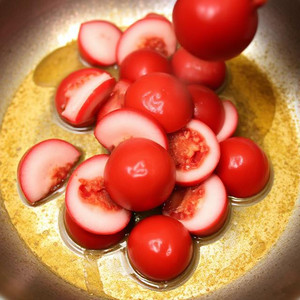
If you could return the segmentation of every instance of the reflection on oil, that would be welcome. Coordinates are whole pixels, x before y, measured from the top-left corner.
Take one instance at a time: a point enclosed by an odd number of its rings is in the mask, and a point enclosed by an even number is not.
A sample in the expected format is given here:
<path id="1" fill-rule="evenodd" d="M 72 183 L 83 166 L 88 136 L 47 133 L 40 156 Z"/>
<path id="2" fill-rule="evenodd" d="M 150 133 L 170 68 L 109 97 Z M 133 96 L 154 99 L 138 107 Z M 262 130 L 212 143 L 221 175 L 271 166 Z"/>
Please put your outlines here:
<path id="1" fill-rule="evenodd" d="M 241 56 L 228 62 L 228 67 L 229 73 L 227 87 L 220 93 L 222 98 L 231 100 L 236 105 L 239 115 L 239 122 L 236 135 L 248 137 L 254 140 L 261 145 L 265 136 L 271 127 L 274 118 L 276 102 L 276 97 L 272 86 L 266 75 L 259 70 L 255 64 L 254 64 L 244 56 Z"/>

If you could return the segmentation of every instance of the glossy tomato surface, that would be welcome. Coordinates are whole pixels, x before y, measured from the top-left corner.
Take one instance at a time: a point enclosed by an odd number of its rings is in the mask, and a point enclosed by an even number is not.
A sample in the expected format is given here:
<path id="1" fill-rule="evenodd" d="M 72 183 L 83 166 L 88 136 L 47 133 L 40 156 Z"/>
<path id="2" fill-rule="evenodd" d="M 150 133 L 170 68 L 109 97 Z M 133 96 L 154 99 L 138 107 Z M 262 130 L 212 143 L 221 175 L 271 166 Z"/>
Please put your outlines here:
<path id="1" fill-rule="evenodd" d="M 185 49 L 194 55 L 202 59 L 209 60 L 226 60 L 234 57 L 241 53 L 249 44 L 252 40 L 256 32 L 258 23 L 257 8 L 266 2 L 266 0 L 178 0 L 175 5 L 173 12 L 173 22 L 176 35 L 179 42 Z"/>
<path id="2" fill-rule="evenodd" d="M 169 60 L 164 56 L 158 52 L 150 49 L 140 49 L 129 54 L 122 62 L 120 66 L 120 78 L 129 80 L 133 82 L 137 80 L 140 77 L 147 74 L 155 72 L 171 73 L 171 66 Z"/>
<path id="3" fill-rule="evenodd" d="M 220 177 L 224 184 L 229 195 L 237 197 L 250 197 L 260 192 L 268 182 L 270 172 L 268 160 L 262 149 L 254 142 L 248 138 L 240 137 L 232 137 L 220 143 L 221 157 L 215 173 Z"/>
<path id="4" fill-rule="evenodd" d="M 188 89 L 192 97 L 194 104 L 194 118 L 199 120 L 203 122 L 207 125 L 213 130 L 215 134 L 218 133 L 224 122 L 224 108 L 222 102 L 216 93 L 210 89 L 202 85 L 198 85 L 194 84 L 195 85 L 188 85 Z"/>
<path id="5" fill-rule="evenodd" d="M 178 78 L 186 83 L 191 84 L 201 84 L 206 86 L 212 89 L 217 89 L 224 83 L 226 74 L 226 66 L 224 61 L 208 61 L 200 59 L 191 54 L 183 48 L 179 48 L 173 56 L 171 61 L 173 72 Z"/>
<path id="6" fill-rule="evenodd" d="M 64 219 L 66 230 L 69 235 L 74 242 L 83 247 L 87 249 L 92 249 L 96 250 L 101 249 L 105 249 L 115 245 L 125 236 L 125 229 L 122 230 L 114 234 L 106 235 L 94 234 L 85 230 L 81 227 L 71 218 L 69 214 L 66 209 Z"/>
<path id="7" fill-rule="evenodd" d="M 184 271 L 191 261 L 193 250 L 192 240 L 186 228 L 178 221 L 170 217 L 159 215 L 155 215 L 147 218 L 141 221 L 132 231 L 129 236 L 128 243 L 128 256 L 131 263 L 135 269 L 147 278 L 157 281 L 166 281 L 174 278 Z"/>
<path id="8" fill-rule="evenodd" d="M 123 142 L 116 147 L 111 154 L 106 165 L 104 175 L 104 180 L 106 188 L 109 194 L 114 201 L 121 206 L 129 210 L 138 211 L 143 211 L 151 209 L 160 205 L 166 200 L 173 190 L 175 183 L 175 165 L 167 150 L 158 144 L 150 140 L 142 138 L 132 138 Z"/>
<path id="9" fill-rule="evenodd" d="M 192 117 L 194 106 L 190 95 L 185 85 L 172 75 L 164 73 L 151 73 L 140 78 L 129 87 L 125 96 L 125 107 L 129 107 L 145 111 L 151 114 L 156 118 L 168 133 L 176 131 L 185 126 Z"/>

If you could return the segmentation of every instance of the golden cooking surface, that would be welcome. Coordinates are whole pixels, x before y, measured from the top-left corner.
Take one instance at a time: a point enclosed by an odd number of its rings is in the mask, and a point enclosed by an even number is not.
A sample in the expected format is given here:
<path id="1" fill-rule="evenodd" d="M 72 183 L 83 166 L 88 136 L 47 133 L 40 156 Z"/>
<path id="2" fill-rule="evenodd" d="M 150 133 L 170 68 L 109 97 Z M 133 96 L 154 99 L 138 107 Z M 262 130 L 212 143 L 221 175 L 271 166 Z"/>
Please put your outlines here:
<path id="1" fill-rule="evenodd" d="M 186 299 L 206 294 L 221 288 L 244 274 L 264 258 L 284 231 L 294 208 L 297 197 L 297 188 L 300 170 L 299 155 L 296 142 L 297 136 L 289 107 L 265 74 L 244 55 L 228 62 L 229 72 L 228 86 L 221 92 L 222 97 L 231 99 L 236 103 L 240 118 L 238 134 L 252 138 L 262 146 L 272 161 L 275 176 L 272 190 L 264 200 L 255 205 L 247 207 L 233 207 L 232 219 L 228 229 L 220 240 L 200 247 L 200 260 L 195 272 L 186 283 L 172 290 L 164 292 L 153 291 L 142 287 L 129 277 L 123 264 L 121 251 L 105 255 L 96 261 L 93 257 L 85 259 L 72 252 L 61 239 L 59 231 L 59 219 L 64 200 L 64 195 L 36 207 L 29 207 L 20 200 L 16 182 L 16 173 L 19 160 L 27 149 L 41 140 L 52 138 L 64 139 L 83 149 L 85 158 L 104 151 L 91 133 L 78 133 L 67 130 L 61 125 L 54 113 L 53 103 L 55 92 L 55 86 L 63 76 L 62 72 L 83 67 L 76 56 L 76 44 L 72 43 L 64 48 L 54 52 L 25 78 L 15 94 L 4 118 L 0 135 L 0 177 L 2 198 L 11 220 L 22 239 L 41 261 L 53 272 L 68 282 L 91 293 L 109 298 L 128 299 Z M 64 59 L 67 52 L 70 60 Z M 294 160 L 286 159 L 293 156 Z"/>

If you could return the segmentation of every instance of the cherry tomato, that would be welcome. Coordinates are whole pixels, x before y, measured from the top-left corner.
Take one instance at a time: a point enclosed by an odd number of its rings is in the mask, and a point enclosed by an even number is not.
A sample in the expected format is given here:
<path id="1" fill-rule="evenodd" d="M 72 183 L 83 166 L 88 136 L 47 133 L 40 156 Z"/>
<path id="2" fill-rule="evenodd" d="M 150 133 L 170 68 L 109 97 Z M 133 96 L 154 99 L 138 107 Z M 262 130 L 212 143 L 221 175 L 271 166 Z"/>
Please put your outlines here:
<path id="1" fill-rule="evenodd" d="M 141 77 L 129 87 L 125 96 L 125 106 L 145 111 L 153 115 L 161 124 L 168 133 L 177 131 L 178 130 L 185 126 L 192 117 L 194 108 L 192 99 L 185 85 L 172 75 L 164 73 L 152 73 Z"/>
<path id="2" fill-rule="evenodd" d="M 110 112 L 121 108 L 124 107 L 124 102 L 125 94 L 127 90 L 130 85 L 130 82 L 126 80 L 119 80 L 114 87 L 109 97 L 105 103 L 101 106 L 97 116 L 97 122 L 106 115 Z"/>
<path id="3" fill-rule="evenodd" d="M 108 248 L 118 243 L 125 235 L 125 229 L 122 230 L 114 234 L 108 235 L 102 235 L 94 234 L 85 230 L 81 227 L 71 218 L 69 214 L 66 209 L 65 216 L 64 220 L 66 229 L 69 235 L 74 242 L 83 247 L 87 249 L 93 249 L 95 250 Z"/>
<path id="4" fill-rule="evenodd" d="M 224 115 L 225 117 L 224 108 L 222 102 L 216 93 L 215 93 L 210 89 L 204 86 L 198 85 L 188 85 L 188 89 L 192 96 L 194 103 L 194 118 L 195 118 L 203 122 L 207 125 L 213 130 L 215 134 L 218 133 L 224 122 Z"/>
<path id="5" fill-rule="evenodd" d="M 120 66 L 120 78 L 129 80 L 133 82 L 137 80 L 140 77 L 147 74 L 155 72 L 171 73 L 171 68 L 170 63 L 166 57 L 159 53 L 153 50 L 149 49 L 140 49 L 129 54 L 122 62 Z"/>
<path id="6" fill-rule="evenodd" d="M 224 82 L 226 74 L 226 66 L 224 61 L 208 61 L 202 60 L 194 56 L 182 48 L 179 48 L 173 56 L 171 61 L 172 65 L 173 72 L 178 78 L 186 83 L 191 84 L 202 84 L 212 89 L 218 89 Z"/>
<path id="7" fill-rule="evenodd" d="M 249 44 L 252 40 L 257 30 L 258 21 L 257 8 L 265 3 L 267 0 L 177 0 L 173 12 L 173 22 L 176 36 L 179 42 L 187 51 L 200 58 L 206 60 L 226 60 L 234 57 L 241 53 Z"/>
<path id="8" fill-rule="evenodd" d="M 216 170 L 216 174 L 220 177 L 224 184 L 229 195 L 237 197 L 249 197 L 254 195 L 261 191 L 267 183 L 269 178 L 269 173 L 270 173 L 268 160 L 262 149 L 250 139 L 242 137 L 232 137 L 220 143 L 221 155 L 219 163 Z"/>
<path id="9" fill-rule="evenodd" d="M 166 281 L 174 278 L 184 271 L 191 261 L 193 250 L 192 240 L 186 228 L 178 221 L 170 217 L 160 215 L 156 215 L 147 218 L 138 223 L 136 227 L 132 231 L 129 236 L 128 243 L 128 256 L 131 263 L 135 269 L 147 278 L 157 281 Z"/>
<path id="10" fill-rule="evenodd" d="M 110 74 L 102 70 L 94 68 L 85 68 L 73 72 L 66 77 L 60 84 L 56 92 L 55 101 L 56 109 L 60 117 L 69 124 L 80 127 L 83 126 L 89 126 L 95 122 L 97 113 L 100 107 L 106 100 L 112 91 L 116 81 Z"/>
<path id="11" fill-rule="evenodd" d="M 150 140 L 142 138 L 131 138 L 121 143 L 114 149 L 109 158 L 106 165 L 104 175 L 104 182 L 107 190 L 112 199 L 118 204 L 128 210 L 143 211 L 151 209 L 160 205 L 166 200 L 173 190 L 175 183 L 175 165 L 167 150 L 158 144 Z"/>

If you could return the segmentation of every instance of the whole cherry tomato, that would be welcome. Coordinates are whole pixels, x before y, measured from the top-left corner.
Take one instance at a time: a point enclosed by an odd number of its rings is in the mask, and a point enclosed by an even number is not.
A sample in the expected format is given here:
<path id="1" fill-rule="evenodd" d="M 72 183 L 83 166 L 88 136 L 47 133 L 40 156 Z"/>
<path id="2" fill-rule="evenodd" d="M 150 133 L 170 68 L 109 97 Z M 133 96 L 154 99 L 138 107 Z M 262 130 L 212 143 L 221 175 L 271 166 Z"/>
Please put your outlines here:
<path id="1" fill-rule="evenodd" d="M 260 192 L 268 182 L 270 172 L 268 160 L 262 149 L 250 139 L 242 137 L 232 137 L 220 143 L 221 155 L 219 163 L 216 170 L 216 174 L 220 177 L 224 184 L 229 195 L 237 197 L 250 197 Z"/>
<path id="2" fill-rule="evenodd" d="M 156 118 L 168 133 L 177 131 L 178 130 L 185 126 L 192 117 L 194 106 L 190 95 L 185 85 L 172 75 L 164 73 L 152 73 L 141 77 L 129 87 L 125 96 L 125 107 L 129 107 L 145 111 L 151 114 Z"/>
<path id="3" fill-rule="evenodd" d="M 104 175 L 104 181 L 106 189 L 113 200 L 118 204 L 126 209 L 136 211 L 145 211 L 156 207 L 162 204 L 170 195 L 175 185 L 175 167 L 174 162 L 167 150 L 158 144 L 150 140 L 143 138 L 131 138 L 121 143 L 114 149 L 109 158 L 106 165 Z"/>
<path id="4" fill-rule="evenodd" d="M 176 51 L 171 60 L 173 72 L 178 78 L 186 83 L 191 84 L 201 84 L 206 86 L 212 89 L 217 89 L 224 83 L 226 74 L 226 66 L 224 61 L 206 61 L 194 56 L 187 51 L 183 48 L 181 48 Z"/>
<path id="5" fill-rule="evenodd" d="M 216 135 L 218 133 L 224 121 L 224 110 L 222 102 L 216 93 L 210 89 L 204 86 L 195 84 L 190 86 L 189 84 L 188 89 L 191 94 L 194 104 L 194 118 L 195 118 L 203 122 L 211 128 Z"/>
<path id="6" fill-rule="evenodd" d="M 184 271 L 189 264 L 191 260 L 193 252 L 193 247 L 192 240 L 188 231 L 179 221 L 170 217 L 160 215 L 156 215 L 147 218 L 138 223 L 136 227 L 132 231 L 129 236 L 128 243 L 128 256 L 131 263 L 135 269 L 147 278 L 157 281 L 163 281 L 172 279 Z"/>
<path id="7" fill-rule="evenodd" d="M 234 57 L 241 53 L 249 44 L 252 40 L 257 30 L 258 21 L 257 8 L 265 3 L 267 0 L 177 0 L 173 12 L 173 22 L 176 36 L 181 46 L 194 55 L 205 60 L 226 60 Z"/>
<path id="8" fill-rule="evenodd" d="M 158 52 L 150 49 L 140 49 L 129 54 L 122 62 L 120 66 L 120 78 L 129 80 L 133 82 L 142 76 L 151 73 L 156 72 L 171 73 L 171 67 L 170 63 L 167 58 Z"/>

